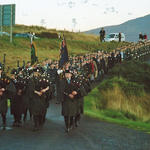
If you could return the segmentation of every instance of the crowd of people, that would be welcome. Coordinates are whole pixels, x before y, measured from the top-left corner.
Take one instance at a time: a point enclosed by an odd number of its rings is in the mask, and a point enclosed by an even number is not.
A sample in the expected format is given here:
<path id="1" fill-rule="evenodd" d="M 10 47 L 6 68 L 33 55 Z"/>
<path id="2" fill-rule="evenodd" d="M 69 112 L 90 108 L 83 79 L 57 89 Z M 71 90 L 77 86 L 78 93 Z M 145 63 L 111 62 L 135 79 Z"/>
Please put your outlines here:
<path id="1" fill-rule="evenodd" d="M 107 52 L 100 50 L 94 53 L 82 55 L 83 56 L 75 56 L 69 57 L 69 60 L 63 67 L 59 68 L 59 61 L 47 59 L 40 64 L 36 64 L 32 67 L 30 62 L 23 66 L 11 70 L 11 76 L 8 77 L 6 73 L 2 64 L 0 64 L 0 112 L 2 119 L 2 126 L 4 130 L 6 126 L 6 118 L 8 107 L 8 99 L 10 99 L 10 107 L 11 113 L 14 117 L 14 121 L 11 126 L 17 127 L 21 127 L 23 123 L 27 121 L 27 113 L 29 110 L 30 116 L 34 123 L 33 132 L 41 129 L 45 123 L 47 110 L 50 105 L 50 101 L 55 99 L 57 104 L 62 104 L 62 115 L 64 116 L 64 120 L 66 128 L 66 132 L 70 132 L 74 128 L 79 126 L 80 122 L 81 116 L 84 112 L 84 98 L 92 89 L 92 84 L 99 81 L 103 79 L 104 75 L 108 73 L 108 72 L 115 64 L 122 63 L 122 61 L 128 61 L 133 59 L 140 60 L 144 59 L 148 55 L 150 54 L 150 43 L 148 42 L 144 44 L 144 45 L 140 43 L 136 45 L 132 45 L 127 47 L 124 47 L 112 52 Z"/>
<path id="2" fill-rule="evenodd" d="M 139 41 L 147 41 L 148 39 L 147 34 L 142 34 L 140 31 L 139 36 Z"/>
<path id="3" fill-rule="evenodd" d="M 105 28 L 101 28 L 100 33 L 99 31 L 100 38 L 100 42 L 105 42 L 106 32 L 104 29 Z M 139 40 L 140 42 L 144 42 L 148 40 L 148 37 L 146 33 L 142 34 L 140 31 L 139 36 Z M 121 42 L 121 32 L 119 32 L 118 37 L 118 41 Z"/>

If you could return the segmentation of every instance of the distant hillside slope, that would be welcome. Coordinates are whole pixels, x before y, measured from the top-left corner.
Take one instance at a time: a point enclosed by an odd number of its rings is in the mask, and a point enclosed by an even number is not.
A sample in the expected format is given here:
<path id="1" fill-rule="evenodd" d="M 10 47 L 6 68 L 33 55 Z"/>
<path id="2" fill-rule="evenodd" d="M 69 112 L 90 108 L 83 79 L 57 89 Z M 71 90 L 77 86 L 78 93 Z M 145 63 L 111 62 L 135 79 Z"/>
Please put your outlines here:
<path id="1" fill-rule="evenodd" d="M 98 36 L 94 35 L 90 35 L 83 33 L 76 33 L 65 31 L 58 31 L 54 29 L 47 29 L 42 27 L 36 26 L 31 26 L 17 25 L 13 27 L 13 32 L 16 33 L 33 32 L 37 35 L 42 32 L 49 33 L 55 33 L 59 34 L 60 33 L 64 33 L 66 38 L 69 55 L 69 56 L 74 55 L 79 55 L 89 53 L 91 53 L 98 50 L 105 50 L 110 51 L 122 46 L 130 44 L 128 43 L 120 43 L 116 42 L 108 43 L 103 43 L 99 44 Z M 0 62 L 2 62 L 3 56 L 5 53 L 6 55 L 6 66 L 15 67 L 16 67 L 17 61 L 19 59 L 21 66 L 24 59 L 26 62 L 30 60 L 30 40 L 29 38 L 25 38 L 13 37 L 13 41 L 11 44 L 9 41 L 9 37 L 5 36 L 1 37 L 0 35 Z M 61 40 L 57 38 L 40 38 L 35 40 L 39 62 L 41 62 L 46 58 L 57 59 L 58 61 L 60 51 L 59 51 L 61 43 Z M 5 31 L 9 32 L 9 28 L 3 28 L 3 31 Z"/>
<path id="2" fill-rule="evenodd" d="M 122 24 L 113 26 L 108 26 L 104 27 L 105 29 L 107 34 L 110 33 L 117 32 L 121 32 L 125 33 L 126 37 L 126 40 L 129 41 L 136 41 L 138 40 L 138 36 L 140 32 L 145 33 L 147 34 L 149 39 L 150 39 L 150 15 L 146 15 L 146 16 L 138 18 L 131 20 L 128 21 Z M 102 27 L 95 29 L 87 31 L 84 33 L 93 34 L 97 34 L 95 35 L 99 34 L 99 32 L 101 28 Z"/>
<path id="3" fill-rule="evenodd" d="M 62 30 L 50 29 L 40 26 L 34 26 L 20 25 L 17 25 L 13 26 L 13 33 L 31 33 L 29 32 L 33 33 L 33 32 L 37 35 L 43 32 L 46 33 L 55 33 L 59 35 L 60 33 L 62 37 L 63 34 L 65 34 L 65 38 L 67 39 L 74 40 L 93 41 L 97 41 L 98 39 L 99 38 L 95 35 L 89 35 L 82 33 L 68 32 L 70 31 L 64 30 L 66 31 Z M 8 32 L 9 34 L 10 30 L 10 27 L 3 27 L 3 31 Z"/>

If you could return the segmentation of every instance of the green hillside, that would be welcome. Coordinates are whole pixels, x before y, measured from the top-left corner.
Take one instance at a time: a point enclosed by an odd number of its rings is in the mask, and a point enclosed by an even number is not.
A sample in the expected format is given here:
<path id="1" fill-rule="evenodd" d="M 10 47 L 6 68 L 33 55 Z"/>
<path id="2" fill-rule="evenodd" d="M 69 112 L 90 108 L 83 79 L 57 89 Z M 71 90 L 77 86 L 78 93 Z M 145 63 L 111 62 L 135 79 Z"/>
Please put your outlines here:
<path id="1" fill-rule="evenodd" d="M 109 51 L 128 44 L 129 43 L 114 43 L 116 42 L 110 43 L 99 43 L 99 39 L 98 36 L 93 35 L 89 35 L 82 33 L 76 33 L 65 31 L 57 31 L 53 29 L 48 29 L 41 27 L 37 26 L 33 26 L 15 25 L 17 26 L 13 27 L 13 32 L 16 33 L 20 33 L 33 32 L 36 34 L 43 32 L 53 33 L 57 33 L 57 34 L 61 33 L 62 36 L 63 32 L 67 41 L 68 51 L 69 51 L 69 55 L 73 55 L 89 53 L 93 52 L 97 50 L 107 50 Z M 9 43 L 9 37 L 3 36 L 4 37 L 0 37 L 0 61 L 2 61 L 3 54 L 5 53 L 6 55 L 6 65 L 11 67 L 15 67 L 18 59 L 21 63 L 23 60 L 28 61 L 30 60 L 30 39 L 28 38 L 22 38 L 14 37 L 13 39 L 13 43 Z M 40 62 L 47 58 L 55 59 L 59 59 L 59 52 L 61 40 L 57 38 L 53 39 L 44 38 L 40 38 L 40 39 L 35 40 L 38 52 L 38 57 Z M 3 31 L 9 31 L 9 28 L 3 28 Z"/>
<path id="2" fill-rule="evenodd" d="M 150 102 L 150 65 L 148 64 L 136 61 L 131 61 L 127 62 L 124 62 L 121 64 L 116 65 L 112 70 L 110 70 L 108 74 L 106 79 L 101 82 L 94 90 L 85 97 L 85 111 L 88 115 L 107 121 L 120 124 L 123 125 L 136 129 L 144 130 L 149 132 L 150 128 L 150 108 L 149 110 Z"/>

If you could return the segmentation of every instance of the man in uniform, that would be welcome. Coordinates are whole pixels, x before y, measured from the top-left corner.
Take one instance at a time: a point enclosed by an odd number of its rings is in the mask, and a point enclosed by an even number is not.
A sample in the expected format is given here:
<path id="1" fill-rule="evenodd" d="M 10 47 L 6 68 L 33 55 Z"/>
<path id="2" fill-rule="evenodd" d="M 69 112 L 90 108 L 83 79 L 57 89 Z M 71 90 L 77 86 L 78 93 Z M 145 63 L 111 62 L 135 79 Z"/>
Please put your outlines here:
<path id="1" fill-rule="evenodd" d="M 14 121 L 13 126 L 18 127 L 20 127 L 22 123 L 21 124 L 22 115 L 24 112 L 24 108 L 23 97 L 25 93 L 26 88 L 26 84 L 25 80 L 22 76 L 22 74 L 20 71 L 20 77 L 18 73 L 18 76 L 16 71 L 18 70 L 13 69 L 11 73 L 12 75 L 12 80 L 14 84 L 16 89 L 16 93 L 15 94 L 11 100 L 11 114 L 15 115 L 14 116 Z"/>
<path id="2" fill-rule="evenodd" d="M 16 91 L 16 90 L 13 84 L 10 80 L 5 74 L 3 71 L 2 65 L 0 63 L 0 112 L 2 119 L 3 125 L 3 129 L 5 129 L 6 125 L 6 116 L 8 107 L 7 103 L 7 99 L 12 97 L 13 95 Z"/>
<path id="3" fill-rule="evenodd" d="M 40 70 L 37 68 L 36 68 L 32 71 L 34 71 L 33 76 L 33 78 L 29 81 L 28 86 L 30 89 L 30 106 L 31 112 L 33 115 L 34 124 L 34 128 L 33 131 L 36 131 L 40 129 L 43 125 L 45 120 L 46 110 L 47 109 L 46 102 L 46 97 L 45 93 L 49 90 L 50 86 L 49 88 L 48 83 L 49 83 L 44 77 L 43 80 L 40 74 Z M 47 84 L 44 83 L 47 82 Z"/>
<path id="4" fill-rule="evenodd" d="M 74 117 L 76 116 L 77 112 L 77 110 L 76 99 L 79 98 L 79 93 L 77 93 L 77 88 L 74 83 L 72 79 L 72 73 L 68 72 L 70 71 L 68 70 L 65 71 L 64 88 L 65 86 L 64 93 L 64 98 L 62 104 L 62 114 L 64 117 L 64 119 L 66 127 L 66 132 L 68 132 L 72 129 L 74 121 Z"/>
<path id="5" fill-rule="evenodd" d="M 84 96 L 88 95 L 87 94 L 86 90 L 84 85 L 85 85 L 84 79 L 83 76 L 79 75 L 81 76 L 79 76 L 74 79 L 76 81 L 74 81 L 77 87 L 77 92 L 79 96 L 78 97 L 76 100 L 77 109 L 75 119 L 75 127 L 78 127 L 80 123 L 81 115 L 82 114 L 84 113 Z"/>

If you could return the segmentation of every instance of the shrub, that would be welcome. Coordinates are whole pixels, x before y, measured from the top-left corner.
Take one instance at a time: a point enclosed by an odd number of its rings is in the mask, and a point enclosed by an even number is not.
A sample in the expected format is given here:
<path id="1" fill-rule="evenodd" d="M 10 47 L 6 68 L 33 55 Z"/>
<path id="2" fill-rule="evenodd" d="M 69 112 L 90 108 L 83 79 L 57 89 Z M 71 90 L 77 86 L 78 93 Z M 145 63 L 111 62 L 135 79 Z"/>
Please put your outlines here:
<path id="1" fill-rule="evenodd" d="M 111 88 L 111 90 L 115 87 L 117 86 L 124 92 L 126 96 L 133 96 L 131 95 L 139 96 L 143 96 L 144 94 L 144 86 L 133 82 L 129 82 L 125 79 L 120 77 L 121 78 L 115 77 L 114 78 L 108 79 L 103 81 L 98 87 L 99 90 L 102 91 L 110 90 Z"/>
<path id="2" fill-rule="evenodd" d="M 116 76 L 125 78 L 128 81 L 136 83 L 140 85 L 143 85 L 145 90 L 148 92 L 150 91 L 150 65 L 146 63 L 142 63 L 138 61 L 130 61 L 128 62 L 124 62 L 121 64 L 116 65 L 109 73 L 109 78 L 112 78 Z"/>
<path id="3" fill-rule="evenodd" d="M 57 39 L 58 39 L 58 34 L 56 33 L 44 32 L 40 32 L 42 33 L 37 33 L 36 36 L 43 38 Z"/>

